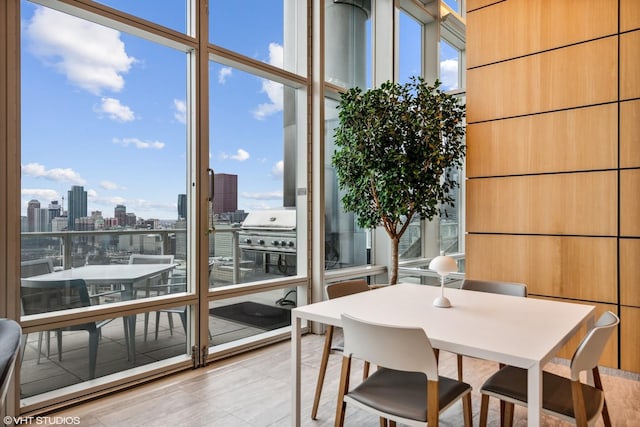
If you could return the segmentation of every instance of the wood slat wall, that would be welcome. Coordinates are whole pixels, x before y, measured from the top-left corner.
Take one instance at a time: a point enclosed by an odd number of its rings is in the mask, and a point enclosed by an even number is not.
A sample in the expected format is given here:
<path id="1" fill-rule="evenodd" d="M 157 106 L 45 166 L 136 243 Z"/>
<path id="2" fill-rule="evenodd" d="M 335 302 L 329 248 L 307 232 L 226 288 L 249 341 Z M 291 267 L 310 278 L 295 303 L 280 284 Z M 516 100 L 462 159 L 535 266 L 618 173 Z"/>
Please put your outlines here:
<path id="1" fill-rule="evenodd" d="M 468 277 L 525 282 L 532 296 L 595 304 L 600 312 L 608 308 L 621 316 L 620 334 L 607 345 L 605 365 L 640 373 L 640 281 L 640 75 L 640 2 L 636 0 L 517 0 L 491 1 L 467 1 L 467 204 L 466 273 Z M 570 343 L 563 351 L 565 356 L 571 355 L 576 343 Z"/>

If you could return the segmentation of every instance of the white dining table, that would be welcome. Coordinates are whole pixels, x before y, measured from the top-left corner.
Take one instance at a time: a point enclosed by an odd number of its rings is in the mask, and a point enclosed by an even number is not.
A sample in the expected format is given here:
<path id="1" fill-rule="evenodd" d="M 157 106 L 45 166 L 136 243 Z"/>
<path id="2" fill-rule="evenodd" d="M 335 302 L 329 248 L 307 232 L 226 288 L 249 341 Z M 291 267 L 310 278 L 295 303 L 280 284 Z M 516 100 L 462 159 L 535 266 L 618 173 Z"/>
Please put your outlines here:
<path id="1" fill-rule="evenodd" d="M 166 274 L 177 266 L 174 264 L 108 264 L 106 265 L 87 265 L 75 268 L 67 269 L 30 277 L 25 280 L 34 281 L 67 280 L 72 279 L 83 279 L 88 286 L 97 285 L 114 285 L 123 287 L 123 299 L 128 300 L 135 299 L 135 284 L 144 283 L 148 284 L 149 280 L 160 275 Z M 136 315 L 128 316 L 127 326 L 129 337 L 129 360 L 135 362 L 135 337 Z"/>
<path id="2" fill-rule="evenodd" d="M 542 369 L 557 353 L 560 348 L 584 325 L 592 327 L 596 308 L 592 305 L 578 304 L 554 300 L 517 297 L 458 289 L 445 289 L 445 296 L 451 300 L 452 308 L 441 308 L 433 306 L 433 301 L 441 292 L 439 287 L 401 283 L 361 293 L 299 307 L 292 310 L 292 426 L 299 426 L 301 421 L 301 336 L 303 319 L 341 327 L 341 314 L 345 313 L 368 321 L 391 325 L 417 327 L 424 329 L 434 348 L 459 354 L 498 362 L 526 369 L 528 373 L 528 426 L 539 426 L 542 406 Z"/>

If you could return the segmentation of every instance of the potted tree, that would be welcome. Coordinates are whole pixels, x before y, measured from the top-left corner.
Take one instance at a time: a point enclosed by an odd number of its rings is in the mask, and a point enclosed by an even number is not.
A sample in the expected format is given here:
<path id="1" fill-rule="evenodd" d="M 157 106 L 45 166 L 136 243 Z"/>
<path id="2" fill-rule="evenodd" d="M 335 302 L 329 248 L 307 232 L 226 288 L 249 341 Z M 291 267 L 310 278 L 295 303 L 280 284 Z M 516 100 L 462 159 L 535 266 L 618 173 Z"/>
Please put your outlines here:
<path id="1" fill-rule="evenodd" d="M 379 87 L 365 91 L 355 87 L 342 94 L 339 106 L 339 122 L 335 132 L 335 151 L 331 160 L 337 175 L 339 188 L 346 191 L 342 198 L 344 209 L 356 215 L 358 225 L 363 228 L 383 226 L 391 240 L 392 250 L 390 284 L 396 284 L 398 275 L 398 249 L 400 240 L 412 219 L 417 215 L 431 221 L 445 204 L 454 204 L 450 190 L 459 184 L 451 176 L 455 168 L 461 166 L 464 158 L 465 108 L 456 97 L 442 92 L 439 80 L 429 86 L 421 77 L 413 77 L 405 84 L 386 82 Z"/>

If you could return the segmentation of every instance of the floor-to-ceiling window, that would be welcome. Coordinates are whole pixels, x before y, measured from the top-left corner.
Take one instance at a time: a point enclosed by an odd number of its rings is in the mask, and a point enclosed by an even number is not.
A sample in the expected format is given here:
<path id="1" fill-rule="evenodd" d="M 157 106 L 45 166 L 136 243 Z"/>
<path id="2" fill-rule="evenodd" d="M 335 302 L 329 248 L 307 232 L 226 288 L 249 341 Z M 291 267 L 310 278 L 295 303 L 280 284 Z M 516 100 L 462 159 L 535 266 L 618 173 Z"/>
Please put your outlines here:
<path id="1" fill-rule="evenodd" d="M 400 21 L 400 75 L 394 67 L 394 1 L 279 0 L 242 2 L 187 0 L 168 2 L 132 2 L 124 0 L 6 0 L 21 15 L 1 17 L 16 28 L 16 36 L 3 36 L 9 48 L 0 51 L 10 78 L 20 82 L 17 94 L 9 91 L 8 104 L 19 106 L 19 126 L 1 135 L 9 153 L 18 152 L 17 167 L 2 159 L 8 175 L 5 204 L 12 214 L 0 217 L 16 235 L 7 239 L 8 252 L 17 254 L 22 267 L 0 288 L 9 299 L 1 308 L 22 320 L 26 342 L 19 387 L 25 412 L 191 366 L 288 336 L 290 308 L 307 302 L 312 265 L 319 256 L 324 260 L 313 286 L 318 289 L 329 275 L 342 270 L 382 272 L 388 241 L 357 227 L 354 216 L 343 211 L 331 164 L 339 92 L 351 87 L 366 88 L 404 75 L 425 74 L 427 58 L 437 49 L 437 39 L 425 37 L 424 22 L 403 11 Z M 324 180 L 315 195 L 311 183 L 319 170 L 309 170 L 316 160 Z M 62 278 L 70 279 L 61 289 L 43 291 L 43 284 Z M 321 226 L 321 249 L 316 253 L 309 235 Z M 310 10 L 319 15 L 322 4 L 322 29 L 307 22 Z M 308 50 L 322 35 L 324 51 L 312 57 Z M 3 124 L 13 127 L 11 108 L 0 109 Z M 426 233 L 421 227 L 409 237 L 409 247 Z M 319 63 L 323 71 L 314 77 L 310 70 Z M 320 91 L 310 83 L 321 74 Z M 0 271 L 12 275 L 11 269 L 0 262 Z M 19 62 L 13 62 L 15 48 L 19 48 Z M 418 256 L 428 256 L 421 244 Z M 22 307 L 12 310 L 10 299 Z M 312 222 L 312 212 L 322 219 Z"/>
<path id="2" fill-rule="evenodd" d="M 338 107 L 339 91 L 357 87 L 364 89 L 368 88 L 371 71 L 371 1 L 357 2 L 337 2 L 326 0 L 321 3 L 324 10 L 324 80 L 327 85 L 324 106 L 324 264 L 325 270 L 331 270 L 357 266 L 363 266 L 371 263 L 371 231 L 360 228 L 353 213 L 344 211 L 342 201 L 343 191 L 338 187 L 336 174 L 331 164 L 335 147 L 333 142 L 335 129 L 338 123 Z"/>

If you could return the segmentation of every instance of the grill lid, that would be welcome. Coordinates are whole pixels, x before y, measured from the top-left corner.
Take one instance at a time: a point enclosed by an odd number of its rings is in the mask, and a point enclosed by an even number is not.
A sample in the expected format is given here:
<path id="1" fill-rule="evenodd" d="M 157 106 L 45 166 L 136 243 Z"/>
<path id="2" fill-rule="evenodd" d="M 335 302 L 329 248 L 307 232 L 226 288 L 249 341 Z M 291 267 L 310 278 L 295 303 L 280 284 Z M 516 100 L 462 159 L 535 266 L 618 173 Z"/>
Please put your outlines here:
<path id="1" fill-rule="evenodd" d="M 241 228 L 247 230 L 295 230 L 296 226 L 296 211 L 292 209 L 276 209 L 272 210 L 267 210 L 250 212 L 242 223 Z"/>

